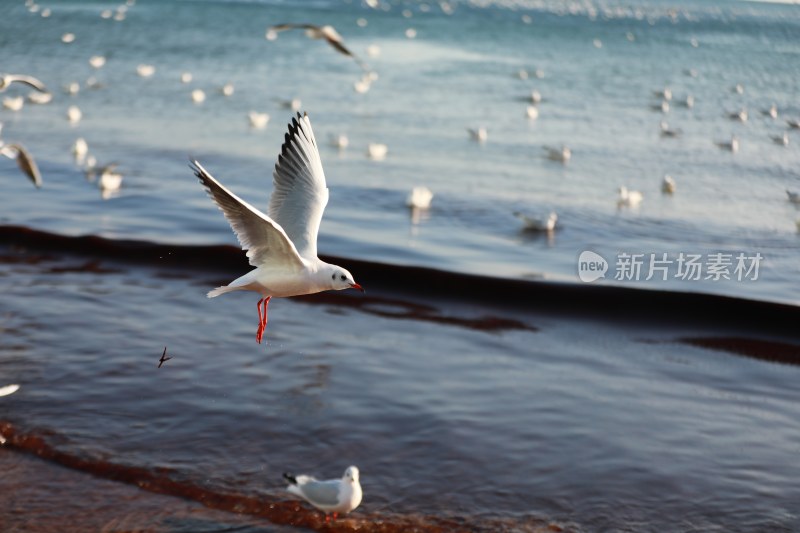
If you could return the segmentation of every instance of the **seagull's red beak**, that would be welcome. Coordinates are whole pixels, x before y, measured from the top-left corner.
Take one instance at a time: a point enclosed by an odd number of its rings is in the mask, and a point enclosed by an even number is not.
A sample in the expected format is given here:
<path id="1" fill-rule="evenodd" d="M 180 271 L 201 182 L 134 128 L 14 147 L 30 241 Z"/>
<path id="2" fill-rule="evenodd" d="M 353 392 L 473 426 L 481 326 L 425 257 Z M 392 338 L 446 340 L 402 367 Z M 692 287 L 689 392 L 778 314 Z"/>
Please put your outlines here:
<path id="1" fill-rule="evenodd" d="M 361 285 L 357 283 L 353 283 L 351 286 L 351 288 L 356 289 L 362 292 L 363 293 L 365 293 L 365 291 Z"/>

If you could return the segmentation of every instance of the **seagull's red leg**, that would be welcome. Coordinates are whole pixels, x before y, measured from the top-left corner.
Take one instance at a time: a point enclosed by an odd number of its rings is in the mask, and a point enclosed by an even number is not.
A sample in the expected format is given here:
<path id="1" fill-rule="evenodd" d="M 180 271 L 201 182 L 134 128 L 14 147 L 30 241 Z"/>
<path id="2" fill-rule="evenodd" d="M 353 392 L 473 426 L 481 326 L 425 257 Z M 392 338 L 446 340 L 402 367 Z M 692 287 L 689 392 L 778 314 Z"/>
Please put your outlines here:
<path id="1" fill-rule="evenodd" d="M 257 306 L 258 315 L 259 319 L 259 324 L 256 336 L 256 340 L 260 345 L 263 333 L 263 321 L 261 309 L 261 305 L 264 299 L 263 298 L 258 301 Z"/>
<path id="2" fill-rule="evenodd" d="M 338 518 L 338 512 L 333 512 L 333 519 L 335 522 Z"/>
<path id="3" fill-rule="evenodd" d="M 259 326 L 256 339 L 259 344 L 261 343 L 267 322 L 267 318 L 268 306 L 271 296 L 258 301 L 259 322 Z M 263 313 L 262 310 L 262 305 L 263 307 Z"/>
<path id="4" fill-rule="evenodd" d="M 329 523 L 330 521 L 330 517 L 326 512 L 325 514 L 325 523 Z"/>

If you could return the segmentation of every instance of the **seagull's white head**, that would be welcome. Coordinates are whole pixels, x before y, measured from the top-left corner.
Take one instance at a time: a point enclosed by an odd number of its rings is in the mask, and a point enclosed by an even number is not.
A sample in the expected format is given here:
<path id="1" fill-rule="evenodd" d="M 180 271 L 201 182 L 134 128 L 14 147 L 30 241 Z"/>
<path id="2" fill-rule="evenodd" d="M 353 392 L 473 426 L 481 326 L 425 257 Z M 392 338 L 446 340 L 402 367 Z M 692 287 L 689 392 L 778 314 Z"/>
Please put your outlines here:
<path id="1" fill-rule="evenodd" d="M 354 484 L 359 482 L 359 475 L 360 477 L 359 469 L 355 466 L 349 466 L 344 473 L 343 477 L 343 481 L 347 482 L 354 483 Z"/>
<path id="2" fill-rule="evenodd" d="M 323 275 L 327 277 L 327 282 L 331 290 L 340 290 L 352 288 L 365 292 L 361 285 L 355 282 L 351 273 L 347 270 L 341 267 L 334 265 L 327 265 L 322 271 Z"/>

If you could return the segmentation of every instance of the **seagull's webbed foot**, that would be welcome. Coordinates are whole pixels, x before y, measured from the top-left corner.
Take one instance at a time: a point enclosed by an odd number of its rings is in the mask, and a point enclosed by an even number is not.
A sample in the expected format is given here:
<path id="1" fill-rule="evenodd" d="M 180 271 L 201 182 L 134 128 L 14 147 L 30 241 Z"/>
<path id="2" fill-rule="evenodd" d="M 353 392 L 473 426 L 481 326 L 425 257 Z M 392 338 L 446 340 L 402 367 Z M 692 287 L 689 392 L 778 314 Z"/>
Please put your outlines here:
<path id="1" fill-rule="evenodd" d="M 257 304 L 257 309 L 259 317 L 259 324 L 256 336 L 257 343 L 261 343 L 267 322 L 267 318 L 268 304 L 272 296 L 260 299 Z M 261 311 L 263 306 L 263 312 Z"/>

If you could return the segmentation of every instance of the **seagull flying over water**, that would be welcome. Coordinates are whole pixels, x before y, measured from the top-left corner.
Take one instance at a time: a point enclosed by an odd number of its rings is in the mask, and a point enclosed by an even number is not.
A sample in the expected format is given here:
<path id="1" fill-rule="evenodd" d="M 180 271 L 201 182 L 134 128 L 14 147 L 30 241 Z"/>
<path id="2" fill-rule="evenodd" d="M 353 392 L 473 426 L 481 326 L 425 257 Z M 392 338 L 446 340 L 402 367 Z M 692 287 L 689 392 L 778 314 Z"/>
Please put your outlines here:
<path id="1" fill-rule="evenodd" d="M 353 288 L 363 291 L 350 272 L 339 266 L 326 263 L 317 257 L 317 238 L 320 224 L 329 195 L 316 140 L 307 114 L 298 114 L 289 125 L 273 174 L 273 190 L 266 215 L 242 200 L 212 177 L 196 160 L 191 162 L 191 167 L 209 194 L 225 215 L 254 269 L 228 284 L 210 291 L 207 296 L 212 298 L 231 291 L 248 290 L 259 293 L 261 297 L 257 305 L 259 321 L 256 339 L 260 344 L 266 327 L 268 305 L 272 297 L 288 297 L 315 293 L 328 290 L 339 290 Z"/>
<path id="2" fill-rule="evenodd" d="M 47 93 L 48 91 L 44 84 L 38 79 L 28 75 L 8 74 L 0 75 L 0 92 L 5 92 L 12 83 L 16 82 L 25 84 L 43 93 Z"/>
<path id="3" fill-rule="evenodd" d="M 286 488 L 291 493 L 301 497 L 317 508 L 326 513 L 326 521 L 328 521 L 328 513 L 332 513 L 335 520 L 339 513 L 349 513 L 360 505 L 362 498 L 362 491 L 359 480 L 359 469 L 355 466 L 348 466 L 341 479 L 321 481 L 307 475 L 294 476 L 287 473 L 282 475 L 291 484 Z"/>
<path id="4" fill-rule="evenodd" d="M 269 27 L 266 34 L 267 40 L 273 40 L 277 37 L 277 33 L 282 31 L 296 29 L 304 29 L 307 37 L 313 39 L 325 39 L 331 47 L 342 54 L 353 58 L 360 67 L 366 71 L 370 70 L 368 65 L 346 47 L 341 36 L 332 25 L 327 25 L 321 26 L 310 24 L 280 24 Z"/>
<path id="5" fill-rule="evenodd" d="M 41 174 L 35 161 L 28 151 L 21 144 L 5 144 L 0 140 L 0 155 L 12 159 L 16 160 L 20 169 L 33 183 L 39 189 L 42 184 Z"/>

